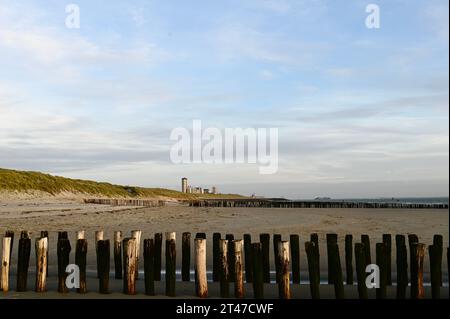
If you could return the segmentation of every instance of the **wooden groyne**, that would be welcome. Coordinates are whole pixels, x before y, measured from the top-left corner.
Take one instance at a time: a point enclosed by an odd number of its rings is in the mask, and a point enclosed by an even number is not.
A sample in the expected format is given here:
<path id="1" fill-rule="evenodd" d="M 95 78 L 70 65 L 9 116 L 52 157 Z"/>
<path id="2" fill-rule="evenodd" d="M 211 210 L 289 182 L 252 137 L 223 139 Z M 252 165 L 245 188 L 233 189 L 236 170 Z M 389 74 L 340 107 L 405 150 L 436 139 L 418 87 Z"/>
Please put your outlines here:
<path id="1" fill-rule="evenodd" d="M 134 199 L 85 199 L 83 200 L 85 204 L 94 204 L 114 206 L 125 206 L 146 207 L 158 207 L 163 206 L 165 205 L 165 201 L 161 200 L 154 200 Z"/>
<path id="2" fill-rule="evenodd" d="M 279 200 L 263 199 L 254 199 L 250 198 L 248 199 L 208 199 L 182 200 L 183 203 L 192 207 L 234 207 L 257 208 L 346 208 L 391 209 L 447 209 L 449 208 L 448 204 L 440 203 L 412 203 L 390 202 L 380 202 L 336 201 L 320 201 L 316 200 L 304 201 Z"/>
<path id="3" fill-rule="evenodd" d="M 155 296 L 155 281 L 161 281 L 161 264 L 163 244 L 163 233 L 156 233 L 150 238 L 138 230 L 133 230 L 128 237 L 122 238 L 122 232 L 115 232 L 113 245 L 100 229 L 95 235 L 95 242 L 89 246 L 85 231 L 77 231 L 76 244 L 72 247 L 67 232 L 59 232 L 56 243 L 50 243 L 48 232 L 44 231 L 34 240 L 35 254 L 31 254 L 32 240 L 29 232 L 22 231 L 18 245 L 17 276 L 16 292 L 32 290 L 38 293 L 48 292 L 47 282 L 50 277 L 48 270 L 50 249 L 56 248 L 58 273 L 58 293 L 66 294 L 75 287 L 67 287 L 68 269 L 78 269 L 79 277 L 75 292 L 82 294 L 87 292 L 87 287 L 96 287 L 100 295 L 113 292 L 109 284 L 110 277 L 123 280 L 122 293 L 128 295 L 143 294 Z M 288 299 L 292 297 L 291 290 L 294 286 L 303 284 L 298 278 L 300 270 L 299 236 L 295 233 L 284 239 L 278 234 L 261 234 L 258 242 L 252 242 L 251 234 L 244 234 L 244 240 L 234 238 L 233 234 L 214 233 L 209 241 L 207 233 L 198 233 L 192 241 L 190 232 L 183 232 L 181 256 L 183 266 L 181 280 L 177 281 L 177 260 L 176 233 L 168 232 L 165 236 L 165 296 L 176 297 L 178 283 L 191 281 L 190 271 L 195 270 L 193 296 L 207 299 L 208 295 L 207 257 L 211 251 L 215 266 L 212 270 L 212 281 L 220 285 L 220 296 L 226 298 L 264 298 L 266 283 L 272 282 L 278 285 L 279 298 Z M 375 263 L 379 270 L 379 285 L 376 289 L 376 298 L 383 299 L 387 297 L 386 290 L 388 286 L 396 287 L 398 299 L 410 298 L 420 299 L 425 297 L 424 276 L 431 278 L 431 298 L 440 299 L 443 282 L 442 268 L 444 252 L 442 235 L 434 235 L 433 242 L 428 247 L 414 234 L 395 236 L 396 256 L 391 255 L 392 247 L 391 234 L 384 234 L 381 242 L 375 243 L 376 251 Z M 333 285 L 336 299 L 346 299 L 344 286 L 357 286 L 359 299 L 368 299 L 367 268 L 373 269 L 370 258 L 370 241 L 367 235 L 363 235 L 354 244 L 352 235 L 346 235 L 344 256 L 340 256 L 338 234 L 326 234 L 326 245 L 328 268 L 328 285 Z M 312 299 L 319 299 L 321 295 L 320 260 L 318 234 L 311 234 L 310 240 L 303 243 L 307 258 L 308 282 Z M 14 231 L 8 231 L 3 238 L 0 290 L 7 293 L 10 289 L 11 254 L 14 248 Z M 88 247 L 96 252 L 97 276 L 88 278 L 98 283 L 87 285 L 86 259 Z M 35 281 L 28 281 L 30 258 L 35 258 Z M 140 268 L 144 273 L 144 290 L 139 291 L 136 283 Z M 396 284 L 392 285 L 390 260 L 396 260 Z M 273 266 L 266 255 L 272 241 L 275 254 Z M 429 258 L 430 270 L 426 275 L 423 265 L 425 258 Z M 69 264 L 70 255 L 75 255 L 75 264 Z M 341 260 L 345 260 L 346 277 L 343 273 Z M 244 281 L 252 285 L 253 290 L 244 285 Z M 405 291 L 409 285 L 411 290 L 408 297 Z M 212 241 L 214 249 L 207 249 Z M 195 253 L 191 259 L 191 245 Z M 114 256 L 114 263 L 110 263 L 110 256 Z M 446 250 L 448 272 L 448 246 Z M 271 272 L 275 270 L 275 277 L 271 278 Z M 353 280 L 355 273 L 357 279 L 354 285 Z"/>

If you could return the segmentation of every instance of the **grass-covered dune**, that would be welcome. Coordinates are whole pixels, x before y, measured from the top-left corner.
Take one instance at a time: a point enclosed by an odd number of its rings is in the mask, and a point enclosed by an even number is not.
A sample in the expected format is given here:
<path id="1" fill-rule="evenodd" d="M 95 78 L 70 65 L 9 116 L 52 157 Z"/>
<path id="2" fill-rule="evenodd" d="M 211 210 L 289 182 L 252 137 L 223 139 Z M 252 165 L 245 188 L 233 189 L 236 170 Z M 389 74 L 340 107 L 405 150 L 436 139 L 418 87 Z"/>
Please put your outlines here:
<path id="1" fill-rule="evenodd" d="M 20 193 L 39 192 L 50 195 L 56 196 L 60 194 L 64 194 L 71 193 L 79 195 L 99 196 L 112 198 L 117 197 L 150 198 L 165 197 L 177 199 L 193 199 L 203 197 L 241 197 L 238 195 L 230 195 L 220 194 L 216 195 L 208 194 L 188 194 L 173 190 L 161 188 L 148 188 L 129 186 L 116 185 L 108 183 L 74 179 L 51 175 L 38 172 L 9 170 L 0 168 L 0 192 Z"/>

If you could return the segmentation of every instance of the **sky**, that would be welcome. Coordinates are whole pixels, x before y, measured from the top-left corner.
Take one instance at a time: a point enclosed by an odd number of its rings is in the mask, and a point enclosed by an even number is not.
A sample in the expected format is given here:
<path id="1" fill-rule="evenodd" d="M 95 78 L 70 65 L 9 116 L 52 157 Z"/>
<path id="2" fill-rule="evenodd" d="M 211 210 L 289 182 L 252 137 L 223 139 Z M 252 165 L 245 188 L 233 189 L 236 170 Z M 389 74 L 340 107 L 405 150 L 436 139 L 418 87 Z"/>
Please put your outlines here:
<path id="1" fill-rule="evenodd" d="M 361 197 L 449 196 L 449 24 L 447 0 L 263 0 L 183 1 L 179 0 L 127 1 L 50 1 L 0 0 L 0 167 L 45 172 L 64 176 L 138 186 L 180 188 L 182 176 L 187 176 L 191 184 L 206 187 L 216 185 L 221 192 L 293 198 L 312 198 L 318 196 L 338 198 Z M 170 159 L 170 132 L 177 127 L 192 128 L 193 120 L 201 120 L 204 127 L 229 128 L 279 128 L 279 165 L 276 174 L 261 175 L 256 164 L 175 164 Z M 380 28 L 366 28 L 366 7 L 374 3 L 380 8 Z M 68 28 L 66 6 L 72 3 L 79 7 L 80 28 Z"/>

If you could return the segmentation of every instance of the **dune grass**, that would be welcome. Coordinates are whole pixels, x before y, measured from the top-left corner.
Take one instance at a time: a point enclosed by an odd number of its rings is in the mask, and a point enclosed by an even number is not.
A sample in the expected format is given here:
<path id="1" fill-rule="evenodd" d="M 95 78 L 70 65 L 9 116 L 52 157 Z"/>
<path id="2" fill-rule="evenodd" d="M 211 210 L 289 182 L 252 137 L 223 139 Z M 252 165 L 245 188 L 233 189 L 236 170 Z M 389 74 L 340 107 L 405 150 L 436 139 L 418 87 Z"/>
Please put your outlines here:
<path id="1" fill-rule="evenodd" d="M 218 195 L 208 194 L 188 194 L 169 189 L 159 188 L 148 188 L 129 186 L 116 185 L 108 183 L 66 178 L 37 172 L 12 170 L 0 168 L 0 191 L 19 192 L 26 193 L 32 191 L 38 191 L 54 195 L 65 193 L 85 194 L 93 196 L 116 197 L 149 198 L 153 198 L 161 196 L 178 199 L 193 199 L 207 197 L 207 198 L 234 197 L 242 197 L 239 195 L 217 194 Z"/>

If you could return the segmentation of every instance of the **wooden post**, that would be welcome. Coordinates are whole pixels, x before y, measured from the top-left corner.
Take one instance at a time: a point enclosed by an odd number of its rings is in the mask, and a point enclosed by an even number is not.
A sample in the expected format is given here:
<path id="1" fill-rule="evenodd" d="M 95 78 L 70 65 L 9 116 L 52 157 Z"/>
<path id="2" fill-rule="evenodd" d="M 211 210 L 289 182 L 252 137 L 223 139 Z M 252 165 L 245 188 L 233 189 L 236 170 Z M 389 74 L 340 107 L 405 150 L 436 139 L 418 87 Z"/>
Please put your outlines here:
<path id="1" fill-rule="evenodd" d="M 213 234 L 213 281 L 216 282 L 220 281 L 220 246 L 221 234 L 216 232 L 214 233 Z"/>
<path id="2" fill-rule="evenodd" d="M 144 239 L 144 269 L 145 287 L 145 291 L 146 295 L 155 296 L 154 273 L 154 264 L 155 250 L 154 239 Z"/>
<path id="3" fill-rule="evenodd" d="M 9 272 L 10 268 L 11 246 L 11 237 L 3 237 L 2 256 L 1 277 L 0 287 L 3 292 L 8 292 L 9 290 Z"/>
<path id="4" fill-rule="evenodd" d="M 337 243 L 335 243 L 331 242 L 328 246 L 329 251 L 329 255 L 331 263 L 332 270 L 331 273 L 332 275 L 335 292 L 336 299 L 344 299 L 344 289 L 342 275 L 342 271 L 339 253 L 339 248 Z"/>
<path id="5" fill-rule="evenodd" d="M 154 235 L 155 251 L 155 257 L 154 262 L 155 260 L 154 271 L 154 277 L 155 281 L 160 281 L 161 279 L 161 274 L 162 254 L 162 246 L 163 234 L 161 233 L 157 233 Z"/>
<path id="6" fill-rule="evenodd" d="M 175 297 L 176 270 L 176 235 L 173 231 L 172 233 L 166 233 L 166 276 L 165 280 L 166 286 L 166 295 L 171 297 Z"/>
<path id="7" fill-rule="evenodd" d="M 319 259 L 317 253 L 318 250 L 314 247 L 316 243 L 311 241 L 309 242 L 305 242 L 305 248 L 307 256 L 310 287 L 310 290 L 312 299 L 320 299 L 320 291 L 319 287 L 320 283 L 320 279 L 318 276 L 319 272 L 318 268 L 320 267 L 319 263 Z"/>
<path id="8" fill-rule="evenodd" d="M 208 296 L 207 274 L 206 271 L 206 239 L 200 238 L 196 238 L 194 242 L 195 242 L 195 281 L 196 293 L 197 297 L 203 298 L 207 298 Z"/>
<path id="9" fill-rule="evenodd" d="M 346 284 L 349 285 L 353 285 L 353 235 L 349 234 L 345 236 L 345 255 L 346 275 Z"/>
<path id="10" fill-rule="evenodd" d="M 279 299 L 291 299 L 290 282 L 290 249 L 288 241 L 279 241 L 278 244 L 278 254 L 277 256 L 279 268 Z"/>
<path id="11" fill-rule="evenodd" d="M 141 230 L 134 230 L 132 231 L 131 232 L 131 237 L 136 239 L 136 273 L 135 271 L 136 276 L 136 280 L 138 280 L 139 276 L 139 269 L 140 251 L 140 247 L 142 232 Z"/>
<path id="12" fill-rule="evenodd" d="M 430 265 L 430 274 L 431 280 L 432 294 L 432 298 L 435 299 L 440 299 L 440 294 L 441 282 L 439 276 L 439 268 L 438 270 L 439 265 L 437 263 L 438 247 L 434 245 L 429 245 L 431 246 L 428 246 Z"/>
<path id="13" fill-rule="evenodd" d="M 48 255 L 49 251 L 48 253 L 49 241 L 49 236 L 48 231 L 41 231 L 40 236 L 40 238 L 47 238 L 47 246 L 46 255 L 47 253 L 46 258 L 47 262 L 46 267 L 46 275 L 48 278 L 48 259 L 49 261 Z"/>
<path id="14" fill-rule="evenodd" d="M 31 240 L 29 236 L 28 232 L 22 232 L 21 237 L 19 241 L 18 260 L 17 269 L 17 275 L 16 292 L 22 292 L 27 291 L 27 283 L 29 263 L 30 256 L 31 250 Z"/>
<path id="15" fill-rule="evenodd" d="M 235 298 L 244 298 L 244 276 L 243 269 L 244 265 L 243 258 L 243 253 L 244 241 L 242 240 L 235 240 L 234 243 L 235 264 L 233 265 L 235 269 L 235 279 L 234 294 Z"/>
<path id="16" fill-rule="evenodd" d="M 229 296 L 229 273 L 228 268 L 229 270 L 228 259 L 228 241 L 226 240 L 222 240 L 222 238 L 219 242 L 219 255 L 220 267 L 219 271 L 220 289 L 220 294 L 221 298 L 228 298 Z"/>
<path id="17" fill-rule="evenodd" d="M 124 263 L 123 270 L 124 268 L 123 283 L 123 290 L 124 294 L 133 295 L 136 293 L 136 286 L 135 288 L 136 280 L 136 274 L 135 276 L 136 268 L 136 239 L 132 238 L 125 238 L 123 241 L 123 259 Z"/>
<path id="18" fill-rule="evenodd" d="M 87 249 L 88 245 L 86 239 L 78 239 L 76 245 L 75 260 L 75 264 L 79 267 L 80 273 L 80 284 L 78 289 L 77 290 L 78 293 L 86 293 L 87 291 L 86 279 Z"/>
<path id="19" fill-rule="evenodd" d="M 387 261 L 386 254 L 387 256 L 386 249 L 387 251 L 386 244 L 384 243 L 377 243 L 376 246 L 376 263 L 378 266 L 380 271 L 379 276 L 380 274 L 380 288 L 376 288 L 376 298 L 379 299 L 384 299 L 386 298 L 387 290 Z"/>
<path id="20" fill-rule="evenodd" d="M 85 230 L 80 230 L 82 231 L 77 231 L 76 236 L 78 241 L 79 238 L 80 239 L 85 239 Z"/>
<path id="21" fill-rule="evenodd" d="M 252 250 L 253 272 L 253 286 L 254 298 L 259 299 L 264 299 L 264 286 L 263 267 L 262 269 L 263 264 L 263 260 L 262 243 L 252 243 Z"/>
<path id="22" fill-rule="evenodd" d="M 115 275 L 115 279 L 122 279 L 122 271 L 123 273 L 122 264 L 122 232 L 120 231 L 115 231 L 114 234 L 114 255 Z"/>
<path id="23" fill-rule="evenodd" d="M 316 274 L 320 284 L 321 273 L 320 272 L 320 258 L 319 241 L 319 237 L 317 233 L 313 233 L 311 234 L 310 235 L 310 241 L 314 243 L 314 246 L 312 246 L 315 250 L 315 255 L 317 259 L 318 263 L 318 267 L 316 269 L 318 273 Z"/>
<path id="24" fill-rule="evenodd" d="M 234 245 L 233 243 L 234 239 L 234 235 L 232 234 L 227 234 L 225 237 L 228 242 L 228 262 L 229 266 L 228 269 L 229 275 L 229 279 L 228 277 L 229 282 L 234 282 L 235 275 L 234 270 L 235 257 L 234 252 Z"/>
<path id="25" fill-rule="evenodd" d="M 327 250 L 328 270 L 328 284 L 333 284 L 334 282 L 334 270 L 333 264 L 332 255 L 330 251 L 331 247 L 331 245 L 337 244 L 338 237 L 337 234 L 331 234 L 326 234 L 327 246 Z"/>
<path id="26" fill-rule="evenodd" d="M 393 285 L 392 284 L 392 238 L 391 234 L 383 234 L 382 239 L 383 237 L 383 243 L 385 244 L 386 254 L 386 284 L 389 286 Z"/>
<path id="27" fill-rule="evenodd" d="M 62 239 L 69 239 L 68 234 L 68 232 L 66 231 L 59 231 L 58 234 L 58 241 Z"/>
<path id="28" fill-rule="evenodd" d="M 396 235 L 396 255 L 397 277 L 397 299 L 406 299 L 406 289 L 408 285 L 408 267 L 407 252 L 405 236 L 403 235 Z"/>
<path id="29" fill-rule="evenodd" d="M 42 238 L 36 239 L 35 247 L 36 257 L 36 283 L 35 288 L 36 292 L 46 292 L 47 263 L 48 253 L 48 240 L 47 236 Z"/>
<path id="30" fill-rule="evenodd" d="M 371 255 L 371 250 L 370 239 L 368 235 L 363 235 L 365 234 L 361 235 L 361 241 L 364 245 L 365 259 L 365 266 L 372 264 Z"/>
<path id="31" fill-rule="evenodd" d="M 67 277 L 66 268 L 69 263 L 69 259 L 71 248 L 69 239 L 62 237 L 57 241 L 57 249 L 58 271 L 58 292 L 62 293 L 66 293 L 69 291 L 67 287 L 65 282 Z"/>
<path id="32" fill-rule="evenodd" d="M 97 278 L 100 278 L 99 269 L 99 264 L 98 247 L 97 248 L 98 241 L 105 239 L 104 238 L 104 231 L 102 230 L 95 232 L 95 242 L 96 256 L 97 274 Z"/>
<path id="33" fill-rule="evenodd" d="M 410 291 L 410 295 L 411 299 L 417 298 L 418 280 L 417 257 L 417 252 L 416 247 L 415 247 L 419 240 L 417 235 L 413 234 L 409 234 L 408 237 L 409 248 L 410 254 L 410 284 L 411 282 Z"/>
<path id="34" fill-rule="evenodd" d="M 110 240 L 101 240 L 96 244 L 98 244 L 99 264 L 99 271 L 100 275 L 99 282 L 99 293 L 104 294 L 109 294 L 109 282 L 110 260 Z"/>
<path id="35" fill-rule="evenodd" d="M 411 274 L 411 299 L 420 299 L 424 298 L 423 275 L 423 268 L 426 245 L 418 243 L 414 243 L 412 246 L 412 250 L 415 257 L 416 257 L 415 262 L 415 266 L 410 268 L 414 268 Z"/>
<path id="36" fill-rule="evenodd" d="M 249 234 L 244 234 L 244 245 L 245 273 L 246 282 L 251 284 L 252 280 L 252 268 L 251 247 L 252 242 L 251 239 L 251 235 Z"/>
<path id="37" fill-rule="evenodd" d="M 360 243 L 355 243 L 355 262 L 357 278 L 358 289 L 359 299 L 367 299 L 368 297 L 367 287 L 365 282 L 366 280 L 366 274 L 365 270 L 366 266 L 366 255 L 364 251 L 365 247 L 364 244 Z"/>
<path id="38" fill-rule="evenodd" d="M 270 234 L 264 233 L 265 234 L 260 234 L 260 240 L 262 247 L 262 267 L 263 277 L 264 283 L 270 283 L 270 254 L 269 256 L 270 248 Z"/>
<path id="39" fill-rule="evenodd" d="M 5 232 L 5 237 L 7 237 L 11 238 L 10 251 L 10 256 L 12 256 L 13 249 L 14 237 L 14 231 L 10 230 L 9 230 Z"/>
<path id="40" fill-rule="evenodd" d="M 300 284 L 300 244 L 299 235 L 290 235 L 290 245 L 291 253 L 292 280 L 293 284 Z"/>
<path id="41" fill-rule="evenodd" d="M 443 236 L 441 235 L 437 235 L 437 234 L 433 236 L 433 241 L 435 260 L 436 260 L 435 264 L 437 265 L 435 271 L 436 271 L 436 275 L 439 279 L 440 286 L 442 286 L 442 268 L 443 248 Z"/>
<path id="42" fill-rule="evenodd" d="M 190 269 L 191 249 L 191 243 L 190 245 L 191 237 L 191 233 L 185 231 L 182 235 L 182 281 L 189 282 L 190 280 Z"/>
<path id="43" fill-rule="evenodd" d="M 275 270 L 275 274 L 276 282 L 279 283 L 280 267 L 280 263 L 279 265 L 280 259 L 276 256 L 279 256 L 279 245 L 278 245 L 282 240 L 282 236 L 279 234 L 274 234 L 273 237 L 273 244 L 274 258 Z"/>

